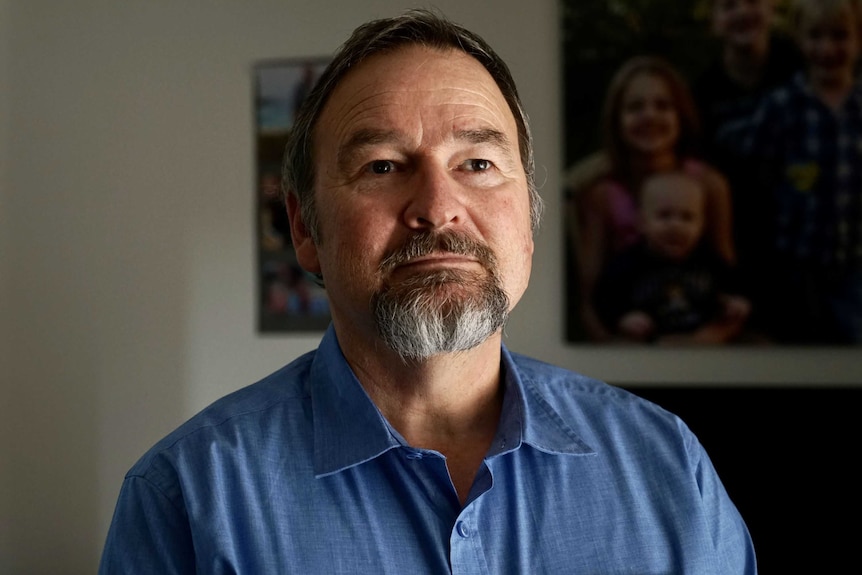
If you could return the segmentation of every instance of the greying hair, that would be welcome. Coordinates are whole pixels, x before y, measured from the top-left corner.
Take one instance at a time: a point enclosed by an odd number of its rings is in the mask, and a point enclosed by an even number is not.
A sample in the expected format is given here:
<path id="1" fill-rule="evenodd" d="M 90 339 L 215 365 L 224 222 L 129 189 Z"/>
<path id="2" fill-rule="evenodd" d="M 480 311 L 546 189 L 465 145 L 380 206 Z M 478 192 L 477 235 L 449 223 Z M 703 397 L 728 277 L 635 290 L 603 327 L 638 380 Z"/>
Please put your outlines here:
<path id="1" fill-rule="evenodd" d="M 531 227 L 534 231 L 538 228 L 541 218 L 543 203 L 535 186 L 532 138 L 527 117 L 519 98 L 514 80 L 507 65 L 481 37 L 429 10 L 418 9 L 406 12 L 400 16 L 372 21 L 358 27 L 338 51 L 302 104 L 288 138 L 282 170 L 282 189 L 286 200 L 288 194 L 295 194 L 299 204 L 302 219 L 314 242 L 320 244 L 320 235 L 314 188 L 313 134 L 325 104 L 344 76 L 354 67 L 373 55 L 388 52 L 404 46 L 417 45 L 438 49 L 454 49 L 462 51 L 480 62 L 493 78 L 505 99 L 517 124 L 520 156 L 527 180 L 530 202 Z"/>

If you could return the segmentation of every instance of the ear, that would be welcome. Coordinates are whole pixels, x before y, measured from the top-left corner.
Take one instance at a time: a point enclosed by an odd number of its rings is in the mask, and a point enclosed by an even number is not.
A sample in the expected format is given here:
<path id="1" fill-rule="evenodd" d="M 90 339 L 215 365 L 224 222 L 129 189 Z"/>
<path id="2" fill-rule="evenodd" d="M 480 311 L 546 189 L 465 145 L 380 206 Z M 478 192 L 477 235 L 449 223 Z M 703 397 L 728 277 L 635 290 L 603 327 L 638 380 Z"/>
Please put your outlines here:
<path id="1" fill-rule="evenodd" d="M 318 258 L 317 247 L 313 240 L 311 235 L 303 220 L 297 197 L 294 193 L 288 193 L 286 199 L 286 207 L 290 225 L 290 230 L 292 241 L 296 254 L 299 265 L 306 271 L 312 274 L 321 274 L 321 266 Z"/>

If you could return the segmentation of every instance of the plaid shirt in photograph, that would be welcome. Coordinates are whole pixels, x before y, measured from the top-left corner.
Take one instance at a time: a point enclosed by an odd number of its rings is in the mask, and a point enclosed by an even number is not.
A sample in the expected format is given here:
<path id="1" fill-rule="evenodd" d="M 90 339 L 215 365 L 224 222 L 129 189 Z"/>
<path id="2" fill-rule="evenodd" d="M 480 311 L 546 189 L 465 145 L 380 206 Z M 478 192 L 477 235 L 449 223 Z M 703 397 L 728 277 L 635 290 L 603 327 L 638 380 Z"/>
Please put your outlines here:
<path id="1" fill-rule="evenodd" d="M 743 136 L 735 143 L 740 145 L 744 154 L 761 160 L 770 173 L 774 193 L 775 217 L 774 221 L 775 247 L 778 252 L 803 261 L 837 268 L 856 267 L 862 260 L 862 115 L 862 85 L 857 83 L 850 95 L 838 110 L 830 109 L 814 93 L 800 72 L 787 84 L 770 93 L 744 128 L 739 125 L 725 137 Z"/>

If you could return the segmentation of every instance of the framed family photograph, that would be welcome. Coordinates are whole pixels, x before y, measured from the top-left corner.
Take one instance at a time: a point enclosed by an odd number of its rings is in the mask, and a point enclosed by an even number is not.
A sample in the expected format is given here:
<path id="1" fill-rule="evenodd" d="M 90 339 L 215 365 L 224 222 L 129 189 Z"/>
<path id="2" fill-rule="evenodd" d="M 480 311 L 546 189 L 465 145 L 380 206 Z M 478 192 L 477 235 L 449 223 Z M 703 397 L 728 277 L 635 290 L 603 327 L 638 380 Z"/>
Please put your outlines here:
<path id="1" fill-rule="evenodd" d="M 859 48 L 847 39 L 856 38 L 859 16 L 848 2 L 752 0 L 651 0 L 562 0 L 565 151 L 567 340 L 577 342 L 661 345 L 858 345 L 862 340 L 862 94 L 858 80 Z M 819 37 L 845 38 L 845 51 L 828 61 L 817 55 Z"/>

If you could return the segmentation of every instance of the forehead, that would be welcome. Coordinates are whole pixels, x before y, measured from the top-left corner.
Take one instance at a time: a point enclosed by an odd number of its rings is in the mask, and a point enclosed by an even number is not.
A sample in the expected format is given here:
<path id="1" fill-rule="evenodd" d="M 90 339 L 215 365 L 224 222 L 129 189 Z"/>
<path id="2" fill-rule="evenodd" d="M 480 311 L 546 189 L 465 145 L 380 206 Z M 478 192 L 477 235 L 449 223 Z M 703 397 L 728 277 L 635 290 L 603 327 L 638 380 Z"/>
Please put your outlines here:
<path id="1" fill-rule="evenodd" d="M 671 93 L 666 79 L 658 73 L 650 70 L 641 70 L 633 74 L 623 92 L 624 99 L 639 97 L 646 94 L 667 96 Z"/>
<path id="2" fill-rule="evenodd" d="M 770 10 L 775 0 L 713 0 L 712 5 L 713 13 L 722 13 L 736 9 L 748 7 L 764 10 Z"/>
<path id="3" fill-rule="evenodd" d="M 390 129 L 394 126 L 406 129 L 430 129 L 432 121 L 438 124 L 445 124 L 452 130 L 476 127 L 490 127 L 509 133 L 517 133 L 515 120 L 506 100 L 493 78 L 479 61 L 459 50 L 430 48 L 417 45 L 409 45 L 369 57 L 345 75 L 333 91 L 322 110 L 315 132 L 315 140 L 318 144 L 333 136 L 340 140 L 348 137 L 354 131 L 365 129 Z"/>
<path id="4" fill-rule="evenodd" d="M 800 15 L 799 24 L 802 29 L 807 29 L 813 27 L 828 27 L 832 28 L 849 29 L 859 24 L 855 20 L 856 13 L 848 2 L 843 1 L 841 2 L 801 2 L 798 9 Z"/>

